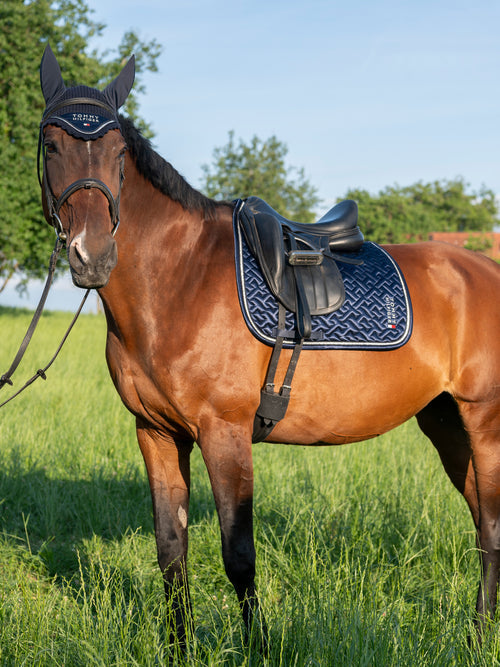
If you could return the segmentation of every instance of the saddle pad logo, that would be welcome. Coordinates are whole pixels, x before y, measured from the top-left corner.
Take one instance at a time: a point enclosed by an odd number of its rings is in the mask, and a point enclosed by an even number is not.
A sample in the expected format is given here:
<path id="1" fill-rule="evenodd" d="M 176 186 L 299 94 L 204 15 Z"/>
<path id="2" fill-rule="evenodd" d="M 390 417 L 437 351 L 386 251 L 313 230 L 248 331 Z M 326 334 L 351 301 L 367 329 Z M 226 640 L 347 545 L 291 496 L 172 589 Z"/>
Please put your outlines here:
<path id="1" fill-rule="evenodd" d="M 342 307 L 333 313 L 312 317 L 313 340 L 304 340 L 304 349 L 334 349 L 387 350 L 399 348 L 409 340 L 412 330 L 412 312 L 410 298 L 406 284 L 397 264 L 383 248 L 372 242 L 365 242 L 359 251 L 348 256 L 364 260 L 362 265 L 338 263 L 346 291 L 346 298 Z M 234 225 L 237 284 L 241 309 L 248 328 L 257 339 L 270 346 L 274 345 L 278 319 L 278 303 L 269 290 L 256 261 L 248 247 L 236 219 Z M 295 327 L 294 313 L 286 313 L 286 329 L 293 331 Z M 296 341 L 284 339 L 284 347 L 293 347 Z"/>
<path id="2" fill-rule="evenodd" d="M 395 300 L 393 296 L 386 295 L 385 299 L 385 303 L 387 312 L 387 327 L 391 329 L 395 329 L 397 324 L 396 315 L 396 309 Z"/>

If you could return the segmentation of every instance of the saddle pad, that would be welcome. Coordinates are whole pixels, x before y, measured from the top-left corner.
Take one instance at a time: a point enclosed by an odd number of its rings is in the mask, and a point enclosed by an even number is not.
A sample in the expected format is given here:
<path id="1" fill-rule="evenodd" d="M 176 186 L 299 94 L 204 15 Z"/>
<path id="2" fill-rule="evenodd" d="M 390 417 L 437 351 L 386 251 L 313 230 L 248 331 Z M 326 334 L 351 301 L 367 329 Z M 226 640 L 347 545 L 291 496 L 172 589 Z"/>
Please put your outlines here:
<path id="1" fill-rule="evenodd" d="M 387 350 L 399 348 L 409 340 L 412 330 L 412 313 L 410 297 L 404 278 L 396 263 L 384 249 L 372 242 L 365 242 L 359 251 L 346 256 L 363 260 L 363 264 L 355 265 L 338 262 L 338 266 L 344 281 L 346 298 L 341 308 L 331 314 L 312 316 L 313 339 L 304 340 L 303 349 L 332 349 Z M 271 346 L 275 344 L 278 320 L 278 303 L 269 290 L 256 261 L 249 249 L 235 215 L 233 223 L 234 230 L 237 285 L 241 309 L 247 325 L 253 335 L 262 342 Z M 286 320 L 286 330 L 295 330 L 295 315 L 287 311 Z M 292 348 L 297 342 L 292 337 L 284 340 L 284 347 Z"/>

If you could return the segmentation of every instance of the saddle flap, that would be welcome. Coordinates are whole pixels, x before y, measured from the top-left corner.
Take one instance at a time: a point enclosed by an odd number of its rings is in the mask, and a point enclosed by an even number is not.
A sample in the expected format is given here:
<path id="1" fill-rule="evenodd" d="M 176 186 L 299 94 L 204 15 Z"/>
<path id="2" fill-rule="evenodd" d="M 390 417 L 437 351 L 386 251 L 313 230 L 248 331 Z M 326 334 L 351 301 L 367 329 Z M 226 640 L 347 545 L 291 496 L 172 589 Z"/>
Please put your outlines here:
<path id="1" fill-rule="evenodd" d="M 239 221 L 250 250 L 258 262 L 267 284 L 276 299 L 282 303 L 287 310 L 296 313 L 299 307 L 296 274 L 300 271 L 300 277 L 311 316 L 324 314 L 340 308 L 345 298 L 344 288 L 340 272 L 333 258 L 323 254 L 322 250 L 328 250 L 329 244 L 328 237 L 291 230 L 285 220 L 279 216 L 266 203 L 253 196 L 244 203 L 239 212 Z M 312 251 L 322 255 L 323 261 L 315 265 L 303 265 L 291 264 L 288 260 L 290 252 L 295 250 L 302 251 Z M 293 237 L 294 249 L 289 243 Z"/>
<path id="2" fill-rule="evenodd" d="M 273 216 L 263 213 L 258 216 L 253 215 L 251 209 L 245 205 L 240 209 L 239 219 L 248 245 L 252 253 L 257 260 L 271 292 L 275 295 L 282 293 L 283 278 L 285 263 L 285 253 L 283 235 L 281 226 Z"/>

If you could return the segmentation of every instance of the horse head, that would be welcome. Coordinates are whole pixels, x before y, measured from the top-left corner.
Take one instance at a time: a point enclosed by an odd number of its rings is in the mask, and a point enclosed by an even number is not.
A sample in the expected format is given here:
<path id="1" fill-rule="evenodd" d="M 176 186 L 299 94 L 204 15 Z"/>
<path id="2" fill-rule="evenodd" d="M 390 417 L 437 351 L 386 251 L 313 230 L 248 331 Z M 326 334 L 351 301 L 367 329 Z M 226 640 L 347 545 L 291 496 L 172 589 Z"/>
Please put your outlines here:
<path id="1" fill-rule="evenodd" d="M 75 285 L 86 288 L 100 288 L 107 284 L 111 272 L 117 261 L 117 250 L 114 235 L 119 225 L 119 201 L 124 172 L 125 141 L 122 137 L 117 109 L 125 102 L 134 81 L 135 63 L 133 55 L 118 76 L 102 91 L 85 86 L 65 87 L 60 68 L 51 48 L 47 45 L 42 59 L 40 71 L 41 85 L 46 104 L 40 128 L 39 157 L 42 161 L 42 199 L 45 217 L 66 244 L 72 278 Z"/>

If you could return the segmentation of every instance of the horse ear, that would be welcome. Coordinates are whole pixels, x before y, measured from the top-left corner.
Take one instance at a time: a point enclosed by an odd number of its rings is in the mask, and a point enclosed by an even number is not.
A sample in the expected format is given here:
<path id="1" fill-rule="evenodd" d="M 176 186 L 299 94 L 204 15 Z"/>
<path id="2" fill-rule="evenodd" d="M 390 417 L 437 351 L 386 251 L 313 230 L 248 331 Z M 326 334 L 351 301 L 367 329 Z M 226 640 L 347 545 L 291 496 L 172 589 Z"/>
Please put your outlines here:
<path id="1" fill-rule="evenodd" d="M 60 67 L 52 50 L 48 43 L 45 49 L 41 62 L 40 69 L 40 81 L 43 95 L 47 106 L 65 90 L 65 85 L 62 78 Z"/>
<path id="2" fill-rule="evenodd" d="M 134 82 L 135 74 L 135 57 L 133 54 L 118 76 L 104 89 L 103 93 L 110 104 L 117 110 L 122 106 L 129 94 Z"/>

